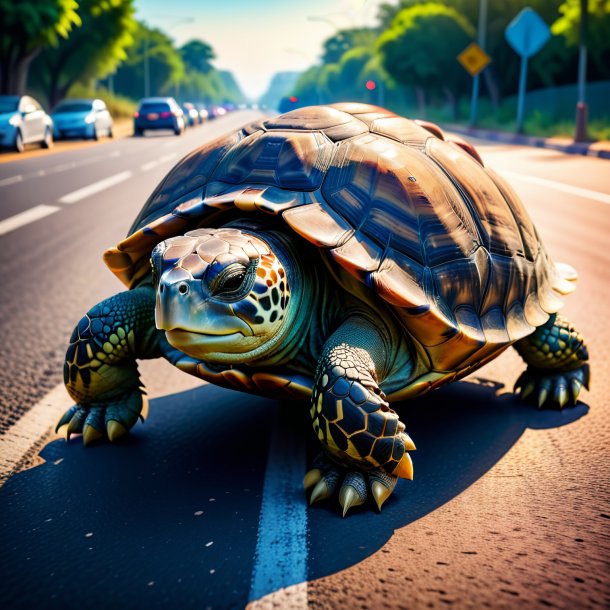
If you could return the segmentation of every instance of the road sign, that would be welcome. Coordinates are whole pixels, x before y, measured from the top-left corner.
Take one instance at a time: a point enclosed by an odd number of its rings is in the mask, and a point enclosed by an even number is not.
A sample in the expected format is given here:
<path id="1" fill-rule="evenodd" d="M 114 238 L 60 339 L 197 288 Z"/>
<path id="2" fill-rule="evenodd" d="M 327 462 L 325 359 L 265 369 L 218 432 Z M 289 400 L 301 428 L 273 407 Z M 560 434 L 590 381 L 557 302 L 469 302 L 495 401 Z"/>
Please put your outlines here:
<path id="1" fill-rule="evenodd" d="M 473 77 L 480 73 L 491 61 L 491 59 L 477 43 L 473 42 L 456 57 L 461 64 Z"/>
<path id="2" fill-rule="evenodd" d="M 532 8 L 526 7 L 512 20 L 505 30 L 505 38 L 510 45 L 521 57 L 517 114 L 517 132 L 521 134 L 523 130 L 524 116 L 524 106 L 526 83 L 528 58 L 537 53 L 551 37 L 551 32 L 548 26 Z"/>
<path id="3" fill-rule="evenodd" d="M 550 28 L 532 8 L 526 7 L 515 17 L 507 27 L 505 31 L 505 38 L 514 50 L 523 57 L 529 58 L 535 54 L 544 46 L 551 36 Z"/>

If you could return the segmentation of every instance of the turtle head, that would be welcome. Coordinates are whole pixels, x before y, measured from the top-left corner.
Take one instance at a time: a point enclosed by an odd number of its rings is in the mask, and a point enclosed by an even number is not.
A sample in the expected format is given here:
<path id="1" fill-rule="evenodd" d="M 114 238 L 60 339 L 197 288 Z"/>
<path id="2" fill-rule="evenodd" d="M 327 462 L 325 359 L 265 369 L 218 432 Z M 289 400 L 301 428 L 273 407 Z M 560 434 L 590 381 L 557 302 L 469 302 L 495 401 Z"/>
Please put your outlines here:
<path id="1" fill-rule="evenodd" d="M 152 254 L 153 275 L 157 291 L 156 310 L 156 326 L 165 331 L 170 344 L 190 356 L 210 362 L 243 363 L 261 356 L 274 344 L 286 319 L 290 298 L 287 270 L 268 239 L 234 228 L 199 229 L 157 244 Z"/>

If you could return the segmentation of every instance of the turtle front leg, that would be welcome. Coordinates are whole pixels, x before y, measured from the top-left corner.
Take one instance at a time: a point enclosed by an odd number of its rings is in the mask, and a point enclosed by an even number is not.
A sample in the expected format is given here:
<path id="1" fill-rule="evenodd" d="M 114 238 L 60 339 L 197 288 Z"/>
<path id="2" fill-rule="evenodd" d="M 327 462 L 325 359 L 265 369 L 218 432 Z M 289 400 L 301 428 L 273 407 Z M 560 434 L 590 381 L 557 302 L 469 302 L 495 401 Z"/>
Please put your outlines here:
<path id="1" fill-rule="evenodd" d="M 85 445 L 106 435 L 112 441 L 126 433 L 136 422 L 139 417 L 144 418 L 147 411 L 147 402 L 139 377 L 136 358 L 154 358 L 162 355 L 160 345 L 164 338 L 162 332 L 156 329 L 154 320 L 155 290 L 148 285 L 117 294 L 96 305 L 80 320 L 71 337 L 64 366 L 64 380 L 68 392 L 77 404 L 66 411 L 56 428 L 67 425 L 67 437 L 74 433 L 83 433 L 83 441 Z"/>
<path id="2" fill-rule="evenodd" d="M 380 373 L 386 369 L 387 338 L 369 319 L 353 315 L 328 339 L 318 363 L 312 399 L 311 413 L 314 431 L 325 449 L 304 478 L 304 488 L 311 489 L 310 504 L 331 497 L 337 492 L 345 515 L 350 507 L 363 504 L 371 494 L 379 510 L 394 488 L 399 477 L 412 479 L 413 467 L 408 451 L 416 449 L 414 443 L 405 432 L 405 426 L 388 404 L 378 384 Z"/>
<path id="3" fill-rule="evenodd" d="M 562 409 L 569 399 L 575 405 L 583 386 L 589 390 L 590 374 L 587 349 L 582 336 L 564 316 L 553 314 L 545 324 L 537 328 L 534 333 L 517 342 L 514 346 L 528 366 L 516 382 L 514 391 L 519 391 L 521 400 L 532 397 L 537 401 L 539 408 L 551 403 Z"/>

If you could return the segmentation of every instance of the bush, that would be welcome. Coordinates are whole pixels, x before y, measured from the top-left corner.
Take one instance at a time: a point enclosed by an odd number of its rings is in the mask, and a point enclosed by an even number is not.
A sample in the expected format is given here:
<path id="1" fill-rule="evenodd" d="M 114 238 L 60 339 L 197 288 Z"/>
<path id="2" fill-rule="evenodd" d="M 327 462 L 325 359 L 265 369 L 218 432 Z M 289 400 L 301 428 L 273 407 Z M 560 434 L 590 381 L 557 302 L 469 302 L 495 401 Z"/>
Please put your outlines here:
<path id="1" fill-rule="evenodd" d="M 132 100 L 126 97 L 110 93 L 107 89 L 101 87 L 96 89 L 91 87 L 87 87 L 81 84 L 77 84 L 72 87 L 68 93 L 67 98 L 98 98 L 103 100 L 113 118 L 131 118 L 136 110 L 137 104 Z"/>

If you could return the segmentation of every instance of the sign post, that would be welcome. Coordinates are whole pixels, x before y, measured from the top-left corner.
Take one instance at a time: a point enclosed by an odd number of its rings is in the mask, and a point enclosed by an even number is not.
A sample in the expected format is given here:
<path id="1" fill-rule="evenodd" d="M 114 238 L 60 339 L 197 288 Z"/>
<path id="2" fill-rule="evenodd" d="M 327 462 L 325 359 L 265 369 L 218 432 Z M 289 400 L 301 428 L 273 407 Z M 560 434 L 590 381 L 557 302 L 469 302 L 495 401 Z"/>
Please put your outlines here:
<path id="1" fill-rule="evenodd" d="M 510 45 L 521 57 L 521 62 L 519 84 L 516 133 L 523 133 L 525 96 L 527 73 L 527 65 L 529 57 L 533 56 L 544 46 L 551 36 L 551 32 L 548 26 L 532 8 L 526 7 L 512 20 L 505 30 L 505 38 Z"/>

